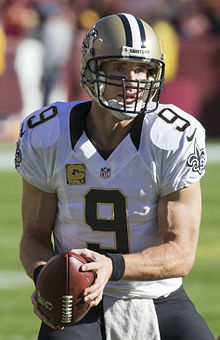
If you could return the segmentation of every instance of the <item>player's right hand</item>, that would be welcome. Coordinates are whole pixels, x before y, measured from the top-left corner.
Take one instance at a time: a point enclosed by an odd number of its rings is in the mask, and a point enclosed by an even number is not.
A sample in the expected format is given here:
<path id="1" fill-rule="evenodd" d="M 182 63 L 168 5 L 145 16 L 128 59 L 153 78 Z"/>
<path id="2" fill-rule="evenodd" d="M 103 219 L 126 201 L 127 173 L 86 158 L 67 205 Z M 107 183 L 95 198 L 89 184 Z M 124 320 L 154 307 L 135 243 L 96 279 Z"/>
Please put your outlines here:
<path id="1" fill-rule="evenodd" d="M 34 310 L 35 315 L 42 321 L 50 327 L 55 330 L 58 329 L 62 330 L 65 328 L 62 326 L 56 325 L 50 322 L 50 321 L 41 311 L 38 304 L 36 290 L 35 290 L 31 297 L 32 302 Z"/>
<path id="2" fill-rule="evenodd" d="M 88 263 L 81 266 L 81 270 L 85 272 L 86 271 L 95 271 L 96 275 L 95 282 L 89 287 L 84 290 L 84 301 L 88 303 L 90 307 L 98 306 L 103 297 L 103 292 L 106 285 L 112 273 L 113 268 L 111 259 L 101 254 L 91 250 L 86 248 L 82 249 L 72 249 L 72 251 L 86 259 Z"/>

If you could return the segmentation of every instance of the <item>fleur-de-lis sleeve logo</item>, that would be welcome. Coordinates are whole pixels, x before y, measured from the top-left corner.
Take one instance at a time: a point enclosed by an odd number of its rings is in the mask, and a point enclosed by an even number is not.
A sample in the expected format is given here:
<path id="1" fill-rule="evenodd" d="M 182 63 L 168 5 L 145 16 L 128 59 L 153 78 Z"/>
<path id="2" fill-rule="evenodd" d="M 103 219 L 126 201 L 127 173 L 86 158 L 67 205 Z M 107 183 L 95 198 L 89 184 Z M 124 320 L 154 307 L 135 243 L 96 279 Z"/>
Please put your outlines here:
<path id="1" fill-rule="evenodd" d="M 201 175 L 205 167 L 206 161 L 206 154 L 204 149 L 200 149 L 198 146 L 197 142 L 195 139 L 194 149 L 194 153 L 190 154 L 187 160 L 187 165 L 191 167 L 194 172 L 198 172 Z"/>
<path id="2" fill-rule="evenodd" d="M 17 146 L 15 154 L 15 159 L 14 161 L 16 170 L 18 167 L 19 167 L 22 160 L 22 155 L 20 147 L 20 141 L 18 141 L 17 144 Z"/>

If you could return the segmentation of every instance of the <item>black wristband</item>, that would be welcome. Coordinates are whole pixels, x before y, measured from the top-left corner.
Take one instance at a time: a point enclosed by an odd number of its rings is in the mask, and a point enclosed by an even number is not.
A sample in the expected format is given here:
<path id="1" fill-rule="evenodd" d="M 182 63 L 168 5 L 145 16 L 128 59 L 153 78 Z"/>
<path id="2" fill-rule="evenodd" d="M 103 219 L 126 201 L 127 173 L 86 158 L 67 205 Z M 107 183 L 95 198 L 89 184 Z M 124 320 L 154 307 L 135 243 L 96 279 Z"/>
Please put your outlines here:
<path id="1" fill-rule="evenodd" d="M 121 279 L 123 277 L 125 269 L 125 264 L 124 257 L 120 254 L 116 254 L 106 253 L 105 256 L 109 257 L 112 261 L 113 268 L 111 276 L 109 280 L 112 281 L 117 281 Z"/>
<path id="2" fill-rule="evenodd" d="M 36 287 L 37 280 L 39 275 L 41 271 L 45 265 L 40 265 L 34 269 L 33 276 L 33 280 Z"/>

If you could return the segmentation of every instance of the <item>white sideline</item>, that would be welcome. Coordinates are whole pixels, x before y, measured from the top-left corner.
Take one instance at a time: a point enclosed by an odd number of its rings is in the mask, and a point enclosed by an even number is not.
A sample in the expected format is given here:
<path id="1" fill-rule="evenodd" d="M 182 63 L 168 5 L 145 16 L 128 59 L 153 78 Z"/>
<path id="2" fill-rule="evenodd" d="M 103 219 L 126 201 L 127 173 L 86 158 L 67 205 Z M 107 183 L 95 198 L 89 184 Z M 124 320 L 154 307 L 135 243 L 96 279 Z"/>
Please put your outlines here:
<path id="1" fill-rule="evenodd" d="M 25 272 L 20 271 L 16 271 L 0 270 L 0 290 L 7 290 L 11 289 L 16 290 L 21 288 L 25 285 L 33 284 L 32 280 L 25 274 Z"/>

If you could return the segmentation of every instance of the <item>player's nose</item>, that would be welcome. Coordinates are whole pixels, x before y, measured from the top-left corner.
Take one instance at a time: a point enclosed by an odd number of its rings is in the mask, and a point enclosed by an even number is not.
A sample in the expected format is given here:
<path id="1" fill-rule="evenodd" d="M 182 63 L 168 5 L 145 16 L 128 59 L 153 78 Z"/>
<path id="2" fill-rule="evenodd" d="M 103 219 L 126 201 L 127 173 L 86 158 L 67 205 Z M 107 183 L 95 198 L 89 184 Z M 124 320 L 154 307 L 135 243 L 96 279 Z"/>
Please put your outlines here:
<path id="1" fill-rule="evenodd" d="M 136 80 L 137 78 L 135 73 L 134 70 L 128 70 L 127 73 L 127 78 L 131 80 Z"/>

